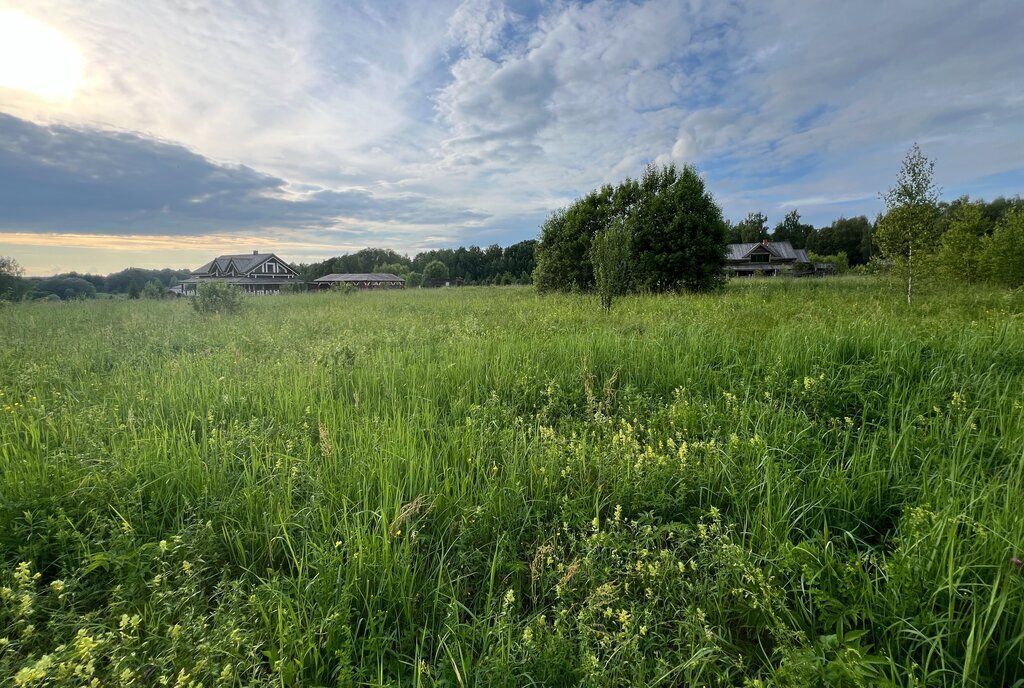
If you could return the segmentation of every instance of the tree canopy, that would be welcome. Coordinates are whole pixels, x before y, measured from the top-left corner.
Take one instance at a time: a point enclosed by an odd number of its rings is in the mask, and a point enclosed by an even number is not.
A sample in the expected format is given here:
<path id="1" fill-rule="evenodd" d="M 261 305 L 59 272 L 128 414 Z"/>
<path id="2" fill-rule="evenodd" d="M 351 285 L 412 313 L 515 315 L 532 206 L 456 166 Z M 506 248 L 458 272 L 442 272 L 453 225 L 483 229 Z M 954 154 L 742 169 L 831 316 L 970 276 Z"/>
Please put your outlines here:
<path id="1" fill-rule="evenodd" d="M 423 272 L 423 282 L 428 286 L 436 286 L 440 283 L 442 283 L 449 279 L 449 270 L 445 264 L 438 260 L 435 260 L 426 265 Z"/>
<path id="2" fill-rule="evenodd" d="M 629 237 L 629 283 L 632 288 L 653 291 L 684 289 L 699 291 L 716 288 L 723 282 L 726 245 L 726 225 L 720 209 L 693 167 L 653 166 L 647 168 L 639 180 L 626 179 L 616 187 L 605 186 L 552 213 L 542 226 L 534 279 L 538 289 L 552 291 L 592 291 L 596 286 L 593 245 L 596 236 L 622 223 Z M 609 245 L 599 249 L 598 254 L 605 255 L 611 247 L 613 236 L 607 235 Z"/>
<path id="3" fill-rule="evenodd" d="M 0 300 L 19 300 L 29 293 L 31 286 L 22 276 L 23 270 L 20 265 L 14 258 L 6 256 L 0 256 Z"/>
<path id="4" fill-rule="evenodd" d="M 808 242 L 815 232 L 814 226 L 802 222 L 798 211 L 794 209 L 788 213 L 774 228 L 771 237 L 772 241 L 789 241 L 794 248 L 803 249 L 808 248 Z"/>
<path id="5" fill-rule="evenodd" d="M 760 212 L 749 212 L 745 219 L 734 225 L 731 229 L 730 243 L 748 243 L 759 242 L 769 237 L 767 216 Z"/>

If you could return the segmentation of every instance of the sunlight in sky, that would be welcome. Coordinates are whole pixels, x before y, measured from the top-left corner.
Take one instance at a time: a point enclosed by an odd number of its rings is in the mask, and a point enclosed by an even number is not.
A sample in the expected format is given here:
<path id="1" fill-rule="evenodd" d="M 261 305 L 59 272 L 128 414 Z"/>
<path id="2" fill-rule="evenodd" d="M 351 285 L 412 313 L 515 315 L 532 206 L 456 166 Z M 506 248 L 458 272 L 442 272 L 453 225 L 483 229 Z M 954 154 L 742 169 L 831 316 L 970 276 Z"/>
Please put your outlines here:
<path id="1" fill-rule="evenodd" d="M 0 87 L 26 91 L 45 98 L 65 100 L 71 98 L 81 84 L 83 77 L 83 61 L 77 49 L 60 33 L 40 22 L 23 14 L 11 11 L 0 11 Z"/>
<path id="2" fill-rule="evenodd" d="M 875 216 L 908 148 L 916 141 L 931 161 L 944 199 L 1014 197 L 1024 192 L 1024 138 L 1022 0 L 909 0 L 881 3 L 742 0 L 711 2 L 672 0 L 232 0 L 228 1 L 0 0 L 0 256 L 13 255 L 31 275 L 71 270 L 112 272 L 125 267 L 187 267 L 209 255 L 261 249 L 304 263 L 371 246 L 408 253 L 459 246 L 505 246 L 537 237 L 548 214 L 599 187 L 642 175 L 647 164 L 694 164 L 730 222 L 761 212 L 772 227 L 795 209 L 804 223 L 824 228 L 840 217 Z"/>

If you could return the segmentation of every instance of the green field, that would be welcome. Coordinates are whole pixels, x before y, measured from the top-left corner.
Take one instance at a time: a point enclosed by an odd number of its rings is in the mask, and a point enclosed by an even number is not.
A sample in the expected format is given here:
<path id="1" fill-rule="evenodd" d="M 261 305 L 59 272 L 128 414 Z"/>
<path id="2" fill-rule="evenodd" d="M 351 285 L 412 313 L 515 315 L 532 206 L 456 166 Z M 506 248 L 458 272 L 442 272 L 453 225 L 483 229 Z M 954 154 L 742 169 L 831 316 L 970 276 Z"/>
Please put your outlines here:
<path id="1" fill-rule="evenodd" d="M 881 281 L 844 279 L 731 283 L 723 295 L 625 298 L 604 314 L 593 296 L 539 296 L 529 287 L 256 297 L 239 316 L 200 316 L 185 302 L 130 301 L 23 304 L 0 311 L 0 685 L 192 686 L 857 685 L 943 686 L 1024 684 L 1024 509 L 1024 293 L 982 289 L 926 294 L 911 308 Z"/>

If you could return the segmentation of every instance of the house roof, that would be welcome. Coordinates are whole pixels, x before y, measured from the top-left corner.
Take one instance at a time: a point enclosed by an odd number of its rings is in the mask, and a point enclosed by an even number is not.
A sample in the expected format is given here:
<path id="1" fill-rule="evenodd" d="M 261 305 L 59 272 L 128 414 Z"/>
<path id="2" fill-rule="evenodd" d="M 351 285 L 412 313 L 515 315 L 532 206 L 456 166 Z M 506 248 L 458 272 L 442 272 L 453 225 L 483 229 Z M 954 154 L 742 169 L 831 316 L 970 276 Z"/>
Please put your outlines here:
<path id="1" fill-rule="evenodd" d="M 209 282 L 225 282 L 230 284 L 241 285 L 245 284 L 256 285 L 272 285 L 295 284 L 297 280 L 291 279 L 284 279 L 269 277 L 246 277 L 242 276 L 228 277 L 205 277 L 200 275 L 181 280 L 181 284 L 195 284 Z"/>
<path id="2" fill-rule="evenodd" d="M 334 273 L 313 280 L 318 283 L 333 282 L 405 282 L 404 279 L 396 275 L 389 273 Z"/>
<path id="3" fill-rule="evenodd" d="M 755 248 L 763 246 L 775 257 L 785 260 L 793 260 L 799 262 L 810 262 L 805 249 L 794 249 L 789 241 L 769 241 L 760 242 L 729 244 L 728 249 L 727 260 L 734 261 L 746 261 Z"/>
<path id="4" fill-rule="evenodd" d="M 283 264 L 288 265 L 273 253 L 260 253 L 257 252 L 248 254 L 234 254 L 222 255 L 194 270 L 192 274 L 206 274 L 210 272 L 215 265 L 222 271 L 226 271 L 231 264 L 233 263 L 237 271 L 244 274 L 248 272 L 267 260 L 271 258 L 275 258 Z"/>

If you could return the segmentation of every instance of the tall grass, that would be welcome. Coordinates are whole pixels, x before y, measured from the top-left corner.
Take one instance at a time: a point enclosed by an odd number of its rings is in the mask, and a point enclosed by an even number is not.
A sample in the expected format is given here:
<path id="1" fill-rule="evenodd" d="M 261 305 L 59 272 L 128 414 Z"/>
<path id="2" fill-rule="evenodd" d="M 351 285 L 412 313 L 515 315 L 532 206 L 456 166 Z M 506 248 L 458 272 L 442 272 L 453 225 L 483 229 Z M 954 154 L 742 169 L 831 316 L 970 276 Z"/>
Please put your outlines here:
<path id="1" fill-rule="evenodd" d="M 397 685 L 891 685 L 924 686 L 1024 685 L 1024 479 L 1024 295 L 982 290 L 926 295 L 911 309 L 876 280 L 732 283 L 724 295 L 624 298 L 606 315 L 591 297 L 537 295 L 524 287 L 252 298 L 241 316 L 203 317 L 179 301 L 16 305 L 0 312 L 0 681 L 23 685 Z"/>

